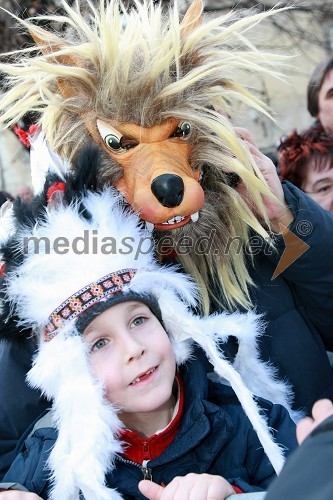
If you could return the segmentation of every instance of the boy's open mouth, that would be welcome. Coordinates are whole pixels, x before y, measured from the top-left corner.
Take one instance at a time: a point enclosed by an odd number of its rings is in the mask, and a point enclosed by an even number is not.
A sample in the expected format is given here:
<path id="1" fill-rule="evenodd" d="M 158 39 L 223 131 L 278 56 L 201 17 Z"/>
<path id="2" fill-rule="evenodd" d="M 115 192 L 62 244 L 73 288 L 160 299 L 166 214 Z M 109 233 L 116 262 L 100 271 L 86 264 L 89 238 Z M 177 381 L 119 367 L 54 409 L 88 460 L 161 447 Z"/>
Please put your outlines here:
<path id="1" fill-rule="evenodd" d="M 134 385 L 145 380 L 149 378 L 152 373 L 159 367 L 156 366 L 151 368 L 145 372 L 141 374 L 133 380 L 130 384 L 130 385 Z"/>

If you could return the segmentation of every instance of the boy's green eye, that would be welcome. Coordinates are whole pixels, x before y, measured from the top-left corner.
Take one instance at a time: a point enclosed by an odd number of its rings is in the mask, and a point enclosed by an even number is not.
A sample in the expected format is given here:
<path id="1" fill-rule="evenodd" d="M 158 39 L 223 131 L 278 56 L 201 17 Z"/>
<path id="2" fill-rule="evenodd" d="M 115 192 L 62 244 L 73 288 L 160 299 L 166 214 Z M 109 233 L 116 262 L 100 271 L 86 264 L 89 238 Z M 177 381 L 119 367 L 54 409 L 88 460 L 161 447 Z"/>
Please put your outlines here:
<path id="1" fill-rule="evenodd" d="M 107 345 L 108 341 L 105 339 L 100 339 L 92 345 L 91 350 L 92 351 L 100 350 L 101 349 L 106 345 Z"/>
<path id="2" fill-rule="evenodd" d="M 142 317 L 138 317 L 133 320 L 131 324 L 131 327 L 139 326 L 140 325 L 144 322 L 145 318 L 141 316 Z"/>

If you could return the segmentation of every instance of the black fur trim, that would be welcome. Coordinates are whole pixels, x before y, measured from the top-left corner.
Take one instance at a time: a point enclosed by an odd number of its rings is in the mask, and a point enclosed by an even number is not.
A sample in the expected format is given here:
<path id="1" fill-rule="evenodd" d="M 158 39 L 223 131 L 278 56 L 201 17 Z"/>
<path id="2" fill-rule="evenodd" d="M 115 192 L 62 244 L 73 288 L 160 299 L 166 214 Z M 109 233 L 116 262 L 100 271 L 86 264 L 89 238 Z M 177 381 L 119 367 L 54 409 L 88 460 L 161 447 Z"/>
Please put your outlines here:
<path id="1" fill-rule="evenodd" d="M 33 228 L 37 221 L 42 221 L 46 219 L 47 197 L 48 189 L 54 184 L 58 182 L 64 182 L 66 187 L 64 193 L 63 201 L 68 204 L 75 203 L 89 191 L 98 191 L 98 180 L 100 164 L 101 159 L 99 149 L 95 146 L 88 145 L 78 156 L 71 172 L 62 177 L 52 173 L 47 175 L 42 193 L 35 197 L 30 202 L 19 198 L 14 201 L 13 205 L 14 221 L 16 228 L 14 235 L 4 244 L 0 247 L 0 251 L 2 255 L 2 260 L 5 264 L 5 269 L 4 274 L 0 281 L 0 299 L 1 303 L 0 326 L 0 340 L 5 339 L 15 342 L 19 342 L 32 336 L 32 330 L 28 328 L 23 328 L 18 326 L 18 318 L 13 313 L 6 294 L 6 280 L 9 272 L 14 272 L 23 263 L 25 255 L 19 251 L 18 238 L 18 232 L 28 227 Z M 81 215 L 89 220 L 90 214 L 81 206 Z"/>

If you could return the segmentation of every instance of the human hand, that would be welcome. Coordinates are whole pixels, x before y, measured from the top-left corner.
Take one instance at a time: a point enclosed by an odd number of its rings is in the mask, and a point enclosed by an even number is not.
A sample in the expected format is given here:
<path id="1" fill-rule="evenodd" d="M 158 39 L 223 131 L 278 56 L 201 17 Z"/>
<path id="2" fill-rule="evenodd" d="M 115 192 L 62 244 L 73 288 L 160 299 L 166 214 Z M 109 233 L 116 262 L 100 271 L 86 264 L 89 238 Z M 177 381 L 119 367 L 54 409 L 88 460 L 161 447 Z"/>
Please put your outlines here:
<path id="1" fill-rule="evenodd" d="M 29 492 L 14 490 L 8 490 L 4 491 L 0 491 L 0 496 L 1 500 L 42 500 L 42 498 L 37 495 L 37 494 Z"/>
<path id="2" fill-rule="evenodd" d="M 307 417 L 301 420 L 297 425 L 296 432 L 298 443 L 301 444 L 310 433 L 327 418 L 333 415 L 333 403 L 328 399 L 317 400 L 312 409 L 312 417 Z"/>
<path id="3" fill-rule="evenodd" d="M 139 491 L 150 500 L 223 500 L 228 496 L 235 493 L 231 485 L 221 476 L 206 474 L 198 474 L 190 473 L 183 477 L 175 477 L 165 488 L 147 480 L 142 480 L 139 484 Z"/>
<path id="4" fill-rule="evenodd" d="M 270 219 L 272 230 L 277 233 L 281 232 L 280 223 L 287 228 L 294 218 L 285 201 L 283 189 L 274 164 L 273 162 L 258 149 L 252 136 L 246 128 L 235 127 L 236 134 L 242 139 L 248 148 L 255 162 L 262 174 L 270 190 L 276 199 L 267 196 L 263 196 L 263 202 L 265 206 L 268 217 Z M 237 188 L 237 190 L 245 200 L 248 200 L 246 186 L 241 182 Z"/>

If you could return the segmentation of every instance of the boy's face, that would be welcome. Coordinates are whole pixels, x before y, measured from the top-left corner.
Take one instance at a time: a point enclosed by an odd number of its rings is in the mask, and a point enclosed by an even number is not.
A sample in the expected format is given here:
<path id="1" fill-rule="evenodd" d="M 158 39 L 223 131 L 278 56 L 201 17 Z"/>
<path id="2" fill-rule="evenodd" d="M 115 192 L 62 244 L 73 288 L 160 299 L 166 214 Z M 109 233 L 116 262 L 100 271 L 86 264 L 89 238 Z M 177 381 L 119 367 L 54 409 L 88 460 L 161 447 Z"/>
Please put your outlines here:
<path id="1" fill-rule="evenodd" d="M 103 381 L 108 401 L 115 404 L 121 409 L 120 417 L 126 424 L 126 414 L 152 412 L 164 408 L 172 399 L 172 391 L 175 375 L 176 366 L 174 353 L 168 336 L 160 323 L 148 307 L 143 303 L 132 301 L 117 304 L 102 313 L 93 320 L 84 331 L 84 340 L 89 346 L 89 359 L 93 375 L 98 379 Z"/>

